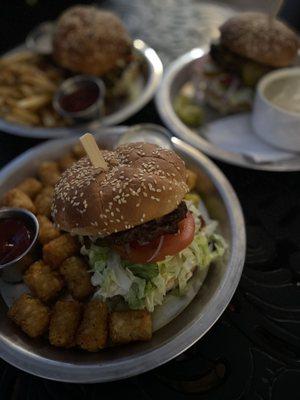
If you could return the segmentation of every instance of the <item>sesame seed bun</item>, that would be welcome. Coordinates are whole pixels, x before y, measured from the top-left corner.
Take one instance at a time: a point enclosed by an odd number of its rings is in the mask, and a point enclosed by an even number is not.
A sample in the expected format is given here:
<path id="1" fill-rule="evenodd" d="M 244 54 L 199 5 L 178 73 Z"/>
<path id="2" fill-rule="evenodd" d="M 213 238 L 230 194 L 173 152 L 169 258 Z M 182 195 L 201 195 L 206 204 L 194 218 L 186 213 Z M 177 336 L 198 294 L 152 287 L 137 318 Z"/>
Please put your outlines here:
<path id="1" fill-rule="evenodd" d="M 233 52 L 260 63 L 275 67 L 285 67 L 290 65 L 296 57 L 299 46 L 299 38 L 286 24 L 276 19 L 270 27 L 268 14 L 256 12 L 245 12 L 231 18 L 224 23 L 220 28 L 221 34 L 220 40 L 223 45 Z"/>
<path id="2" fill-rule="evenodd" d="M 183 160 L 172 151 L 161 148 L 154 144 L 140 143 L 132 143 L 118 147 L 115 151 L 102 151 L 103 156 L 108 165 L 108 171 L 99 170 L 93 167 L 86 156 L 66 170 L 55 187 L 52 214 L 54 220 L 58 228 L 77 235 L 106 236 L 116 232 L 126 230 L 154 219 L 160 218 L 176 209 L 188 190 L 186 182 L 186 169 Z"/>
<path id="3" fill-rule="evenodd" d="M 132 51 L 132 42 L 126 29 L 119 18 L 115 15 L 106 11 L 102 11 L 95 7 L 91 6 L 74 6 L 65 11 L 58 20 L 53 39 L 53 56 L 56 62 L 61 66 L 73 72 L 101 76 L 115 69 L 123 63 L 127 64 Z"/>

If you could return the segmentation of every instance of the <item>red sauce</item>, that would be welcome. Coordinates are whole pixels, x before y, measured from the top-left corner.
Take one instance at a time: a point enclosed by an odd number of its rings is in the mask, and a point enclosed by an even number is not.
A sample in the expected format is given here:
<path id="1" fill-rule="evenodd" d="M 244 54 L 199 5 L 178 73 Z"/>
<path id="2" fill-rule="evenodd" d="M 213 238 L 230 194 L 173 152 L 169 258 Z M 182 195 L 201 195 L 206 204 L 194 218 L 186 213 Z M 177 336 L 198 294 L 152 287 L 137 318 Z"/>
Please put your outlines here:
<path id="1" fill-rule="evenodd" d="M 69 94 L 64 95 L 60 100 L 60 105 L 65 111 L 70 112 L 77 112 L 85 110 L 97 101 L 99 94 L 99 88 L 92 84 L 87 83 L 82 87 L 77 89 L 73 92 Z"/>
<path id="2" fill-rule="evenodd" d="M 8 218 L 0 220 L 0 265 L 2 265 L 12 261 L 25 252 L 32 242 L 33 237 L 33 233 L 22 219 Z"/>

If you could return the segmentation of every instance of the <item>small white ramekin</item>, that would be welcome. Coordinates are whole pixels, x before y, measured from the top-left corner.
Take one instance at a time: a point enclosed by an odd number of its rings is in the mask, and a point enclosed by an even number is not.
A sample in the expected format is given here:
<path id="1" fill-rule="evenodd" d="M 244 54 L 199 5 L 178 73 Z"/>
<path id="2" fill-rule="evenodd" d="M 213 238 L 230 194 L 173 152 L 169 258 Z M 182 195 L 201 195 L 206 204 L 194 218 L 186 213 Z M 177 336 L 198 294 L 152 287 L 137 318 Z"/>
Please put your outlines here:
<path id="1" fill-rule="evenodd" d="M 292 67 L 290 68 L 285 68 L 271 72 L 264 76 L 259 82 L 257 86 L 252 115 L 252 124 L 254 132 L 264 141 L 276 147 L 286 150 L 296 152 L 300 151 L 300 113 L 284 109 L 272 103 L 272 101 L 267 99 L 265 93 L 268 86 L 275 81 L 285 77 L 294 77 L 295 80 L 300 79 L 300 67 Z"/>

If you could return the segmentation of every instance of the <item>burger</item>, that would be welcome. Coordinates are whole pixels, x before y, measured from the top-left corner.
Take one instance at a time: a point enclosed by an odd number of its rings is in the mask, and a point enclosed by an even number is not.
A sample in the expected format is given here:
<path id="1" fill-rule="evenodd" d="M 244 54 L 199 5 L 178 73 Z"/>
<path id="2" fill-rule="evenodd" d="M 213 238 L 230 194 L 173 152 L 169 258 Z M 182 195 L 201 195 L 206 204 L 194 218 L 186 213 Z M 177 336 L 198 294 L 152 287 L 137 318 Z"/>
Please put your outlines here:
<path id="1" fill-rule="evenodd" d="M 271 70 L 292 65 L 296 57 L 299 46 L 299 40 L 296 34 L 284 23 L 277 19 L 271 22 L 267 14 L 256 12 L 246 12 L 237 15 L 226 21 L 220 28 L 220 42 L 211 44 L 209 61 L 204 68 L 204 75 L 207 82 L 205 97 L 206 102 L 220 113 L 225 114 L 248 110 L 251 106 L 255 86 L 260 78 Z"/>
<path id="2" fill-rule="evenodd" d="M 94 6 L 79 5 L 67 9 L 59 18 L 56 25 L 53 37 L 53 58 L 58 65 L 74 73 L 93 75 L 100 77 L 104 80 L 109 93 L 115 84 L 121 85 L 125 85 L 124 81 L 128 80 L 127 76 L 133 74 L 132 68 L 135 72 L 136 67 L 133 62 L 135 58 L 132 41 L 127 30 L 120 19 L 114 14 L 110 12 L 101 10 Z"/>
<path id="3" fill-rule="evenodd" d="M 86 156 L 66 170 L 55 187 L 52 214 L 57 227 L 79 237 L 82 244 L 81 253 L 87 257 L 92 271 L 92 284 L 97 287 L 96 296 L 107 302 L 120 301 L 131 309 L 146 309 L 153 312 L 155 306 L 163 303 L 168 292 L 172 290 L 181 295 L 185 293 L 189 281 L 197 269 L 207 269 L 212 262 L 224 254 L 226 246 L 223 238 L 215 232 L 217 224 L 203 217 L 201 210 L 188 200 L 187 172 L 183 160 L 172 151 L 147 143 L 132 143 L 118 147 L 115 151 L 101 151 L 109 168 L 105 170 L 94 168 Z"/>

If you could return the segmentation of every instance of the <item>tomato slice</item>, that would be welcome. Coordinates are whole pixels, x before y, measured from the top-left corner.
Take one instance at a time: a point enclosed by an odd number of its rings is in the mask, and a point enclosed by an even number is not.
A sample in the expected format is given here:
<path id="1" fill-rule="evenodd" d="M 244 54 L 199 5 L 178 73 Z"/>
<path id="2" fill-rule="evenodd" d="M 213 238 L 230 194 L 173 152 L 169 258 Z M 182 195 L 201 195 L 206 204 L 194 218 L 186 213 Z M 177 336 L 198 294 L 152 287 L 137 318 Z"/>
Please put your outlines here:
<path id="1" fill-rule="evenodd" d="M 124 259 L 134 263 L 149 263 L 161 261 L 168 255 L 175 255 L 188 246 L 192 241 L 194 237 L 195 227 L 195 222 L 192 214 L 188 213 L 184 219 L 178 223 L 179 229 L 176 234 L 166 234 L 152 241 L 145 245 L 140 245 L 137 243 L 132 243 L 128 246 L 114 246 L 114 248 L 120 255 Z"/>

